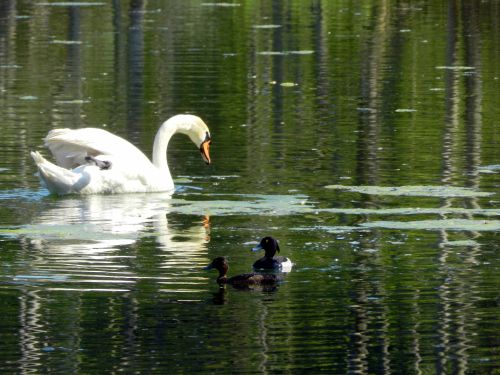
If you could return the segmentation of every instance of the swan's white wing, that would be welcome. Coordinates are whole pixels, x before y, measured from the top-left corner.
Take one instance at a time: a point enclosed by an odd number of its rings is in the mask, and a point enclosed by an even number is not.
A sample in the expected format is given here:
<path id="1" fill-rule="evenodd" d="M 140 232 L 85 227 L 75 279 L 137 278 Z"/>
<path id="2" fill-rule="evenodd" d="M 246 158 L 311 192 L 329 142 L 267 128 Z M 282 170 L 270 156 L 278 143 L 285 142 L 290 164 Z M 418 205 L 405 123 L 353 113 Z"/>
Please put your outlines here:
<path id="1" fill-rule="evenodd" d="M 74 168 L 85 163 L 85 156 L 110 155 L 119 159 L 133 160 L 134 165 L 151 165 L 149 159 L 136 147 L 124 139 L 102 129 L 92 128 L 83 128 L 81 129 L 54 129 L 50 131 L 45 139 L 45 144 L 54 156 L 56 160 L 57 164 L 65 168 Z"/>
<path id="2" fill-rule="evenodd" d="M 75 173 L 67 169 L 60 167 L 49 162 L 38 152 L 31 152 L 31 156 L 37 165 L 39 172 L 39 176 L 48 189 L 52 192 L 58 194 L 63 194 L 71 192 L 71 187 L 77 182 L 78 178 Z"/>

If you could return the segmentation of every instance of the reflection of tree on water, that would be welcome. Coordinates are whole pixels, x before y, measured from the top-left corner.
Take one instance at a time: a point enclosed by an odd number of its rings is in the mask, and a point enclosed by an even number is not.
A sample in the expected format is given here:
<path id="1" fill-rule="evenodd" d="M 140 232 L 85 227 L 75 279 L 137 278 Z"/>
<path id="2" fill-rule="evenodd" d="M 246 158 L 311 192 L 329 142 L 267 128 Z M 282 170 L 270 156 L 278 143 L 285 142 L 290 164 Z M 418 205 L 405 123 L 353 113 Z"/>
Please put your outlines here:
<path id="1" fill-rule="evenodd" d="M 466 187 L 478 187 L 481 145 L 481 97 L 480 45 L 476 28 L 478 24 L 478 6 L 468 2 L 459 2 L 461 8 L 457 10 L 457 2 L 450 2 L 448 12 L 448 40 L 445 78 L 446 123 L 443 134 L 441 159 L 443 163 L 442 180 L 443 185 L 463 184 L 464 169 L 467 174 Z M 421 304 L 425 295 L 420 288 L 414 288 L 416 294 L 396 311 L 390 307 L 389 298 L 399 298 L 394 291 L 387 290 L 384 282 L 374 285 L 359 285 L 355 282 L 353 296 L 356 305 L 353 309 L 353 332 L 350 337 L 350 370 L 355 373 L 362 373 L 369 370 L 370 348 L 376 340 L 382 353 L 381 362 L 377 365 L 387 373 L 396 365 L 390 362 L 395 355 L 388 350 L 397 339 L 397 318 L 406 308 L 410 310 L 406 318 L 407 329 L 411 332 L 411 341 L 413 367 L 408 361 L 407 367 L 420 374 L 428 364 L 422 362 L 422 351 L 426 351 L 424 333 L 427 327 L 421 322 L 428 318 Z M 438 273 L 441 280 L 438 286 L 439 306 L 433 313 L 438 328 L 439 344 L 434 349 L 436 353 L 436 368 L 438 372 L 446 372 L 451 369 L 458 373 L 465 373 L 469 367 L 471 343 L 475 322 L 472 310 L 478 289 L 464 273 L 469 273 L 480 252 L 478 245 L 466 248 L 467 254 L 458 264 L 454 259 L 456 251 L 449 244 L 450 234 L 444 230 L 440 232 Z M 359 184 L 378 184 L 379 172 L 378 163 L 383 123 L 386 119 L 377 114 L 387 112 L 382 110 L 381 93 L 382 84 L 385 80 L 385 53 L 387 45 L 398 46 L 393 40 L 399 37 L 390 20 L 390 10 L 384 1 L 376 8 L 379 16 L 370 45 L 371 56 L 367 59 L 368 69 L 364 72 L 367 76 L 363 94 L 369 111 L 361 133 L 366 135 L 359 147 L 361 154 Z M 446 198 L 441 208 L 453 207 L 456 203 L 462 203 L 468 208 L 480 208 L 476 198 Z M 379 261 L 387 266 L 387 261 L 380 257 L 383 253 L 379 251 L 369 257 L 359 256 L 359 266 L 376 268 Z M 371 249 L 377 241 L 376 231 L 371 238 L 366 238 L 361 247 Z M 465 74 L 459 69 L 453 69 L 458 65 L 475 67 L 473 74 Z M 368 299 L 370 295 L 383 296 L 387 301 L 382 304 Z M 470 239 L 475 239 L 481 235 L 476 232 L 464 233 Z M 460 54 L 465 48 L 465 61 L 460 61 Z M 403 22 L 404 16 L 399 13 L 398 22 Z M 372 327 L 376 323 L 380 326 L 375 332 Z M 459 160 L 458 156 L 466 154 L 465 160 Z M 379 313 L 377 317 L 373 317 L 374 309 Z M 464 146 L 465 141 L 466 153 L 459 149 Z"/>
<path id="2" fill-rule="evenodd" d="M 146 2 L 142 0 L 131 0 L 129 12 L 130 22 L 128 27 L 127 58 L 128 66 L 127 71 L 128 75 L 127 84 L 127 127 L 129 132 L 132 137 L 140 131 L 138 128 L 142 122 L 142 118 L 144 109 L 144 36 L 143 26 L 145 5 Z"/>
<path id="3" fill-rule="evenodd" d="M 389 101 L 392 95 L 385 87 L 386 78 L 385 73 L 388 62 L 388 49 L 394 48 L 392 40 L 396 38 L 394 28 L 391 24 L 392 9 L 386 1 L 382 1 L 373 7 L 374 14 L 373 21 L 373 35 L 366 45 L 368 55 L 361 78 L 362 102 L 362 116 L 359 123 L 360 137 L 358 141 L 357 170 L 356 177 L 360 185 L 378 185 L 380 176 L 380 147 L 384 118 L 381 114 L 388 112 L 383 108 L 388 105 L 383 99 Z M 370 284 L 363 281 L 367 278 L 367 274 L 352 278 L 352 298 L 354 305 L 351 309 L 351 331 L 349 335 L 348 371 L 355 374 L 371 372 L 374 368 L 385 373 L 390 373 L 391 365 L 391 357 L 389 349 L 391 343 L 390 326 L 390 309 L 387 303 L 382 303 L 377 300 L 370 299 L 370 296 L 382 296 L 386 294 L 384 282 Z M 369 269 L 376 266 L 380 261 L 377 257 L 378 252 L 369 256 L 359 256 L 356 263 L 360 270 Z M 374 247 L 378 237 L 375 233 L 372 238 L 365 238 L 360 245 L 362 249 L 369 249 Z M 375 340 L 379 353 L 379 362 L 370 366 L 371 349 Z M 376 330 L 372 329 L 375 325 L 380 327 Z"/>
<path id="4" fill-rule="evenodd" d="M 479 170 L 481 159 L 482 110 L 481 61 L 479 54 L 481 46 L 477 28 L 479 7 L 470 2 L 461 2 L 457 3 L 452 1 L 448 3 L 448 31 L 446 65 L 450 69 L 446 71 L 445 82 L 446 112 L 446 123 L 443 138 L 443 171 L 442 183 L 447 184 L 462 180 L 465 173 L 467 187 L 480 187 Z M 469 368 L 471 343 L 475 329 L 475 322 L 473 310 L 477 297 L 478 288 L 467 276 L 480 254 L 479 244 L 467 248 L 467 257 L 460 258 L 460 263 L 455 263 L 455 248 L 448 245 L 449 234 L 445 231 L 441 231 L 440 236 L 439 272 L 442 277 L 442 283 L 439 287 L 439 295 L 442 302 L 440 307 L 438 328 L 440 343 L 437 347 L 437 355 L 436 368 L 438 372 L 446 372 L 451 369 L 455 373 L 464 374 Z M 469 198 L 462 203 L 468 208 L 478 208 L 479 204 L 475 198 Z M 466 160 L 460 160 L 457 152 L 465 140 Z M 474 68 L 474 73 L 465 75 L 463 71 L 454 68 L 463 65 Z M 444 207 L 452 206 L 456 200 L 448 199 L 443 202 Z M 470 232 L 467 237 L 474 239 L 480 237 L 479 232 Z M 460 59 L 464 49 L 464 62 Z M 460 89 L 465 87 L 465 93 Z M 465 133 L 466 139 L 462 138 Z"/>

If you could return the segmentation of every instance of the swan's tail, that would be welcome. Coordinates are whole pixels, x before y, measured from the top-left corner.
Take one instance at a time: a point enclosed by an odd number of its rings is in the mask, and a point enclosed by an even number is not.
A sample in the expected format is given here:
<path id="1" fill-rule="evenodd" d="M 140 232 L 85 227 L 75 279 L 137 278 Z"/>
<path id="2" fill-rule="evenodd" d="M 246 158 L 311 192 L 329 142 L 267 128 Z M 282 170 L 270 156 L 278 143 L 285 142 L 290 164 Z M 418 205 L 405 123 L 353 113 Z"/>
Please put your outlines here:
<path id="1" fill-rule="evenodd" d="M 30 154 L 38 168 L 40 178 L 50 192 L 56 194 L 67 194 L 74 191 L 74 187 L 80 176 L 70 170 L 60 167 L 48 161 L 38 152 L 35 151 Z"/>

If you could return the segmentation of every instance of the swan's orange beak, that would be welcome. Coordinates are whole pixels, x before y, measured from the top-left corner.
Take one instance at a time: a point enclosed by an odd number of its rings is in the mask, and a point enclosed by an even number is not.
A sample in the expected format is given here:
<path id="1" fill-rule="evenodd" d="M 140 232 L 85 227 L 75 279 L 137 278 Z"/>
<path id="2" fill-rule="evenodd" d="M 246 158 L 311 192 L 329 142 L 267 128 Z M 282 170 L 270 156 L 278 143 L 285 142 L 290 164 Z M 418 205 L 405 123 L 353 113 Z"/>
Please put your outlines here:
<path id="1" fill-rule="evenodd" d="M 208 166 L 211 162 L 209 151 L 210 143 L 211 145 L 211 141 L 212 140 L 208 139 L 201 144 L 200 149 L 201 154 L 203 159 Z"/>

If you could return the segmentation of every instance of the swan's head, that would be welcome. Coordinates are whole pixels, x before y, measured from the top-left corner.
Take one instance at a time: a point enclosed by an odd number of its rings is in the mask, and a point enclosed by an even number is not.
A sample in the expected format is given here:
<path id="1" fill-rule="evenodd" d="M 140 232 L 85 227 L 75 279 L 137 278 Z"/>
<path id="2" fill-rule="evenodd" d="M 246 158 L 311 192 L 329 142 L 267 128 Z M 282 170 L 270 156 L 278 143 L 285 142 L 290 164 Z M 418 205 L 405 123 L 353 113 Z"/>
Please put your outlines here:
<path id="1" fill-rule="evenodd" d="M 191 140 L 199 149 L 203 159 L 207 165 L 211 163 L 209 149 L 212 141 L 211 140 L 210 132 L 208 127 L 200 117 L 193 115 L 183 114 L 185 115 L 178 115 L 173 117 L 177 123 L 179 131 L 188 135 Z"/>
<path id="2" fill-rule="evenodd" d="M 209 148 L 212 142 L 211 139 L 210 134 L 207 127 L 207 131 L 205 134 L 205 138 L 201 143 L 199 149 L 201 153 L 202 157 L 206 164 L 210 164 L 211 162 L 210 156 L 209 153 Z"/>

